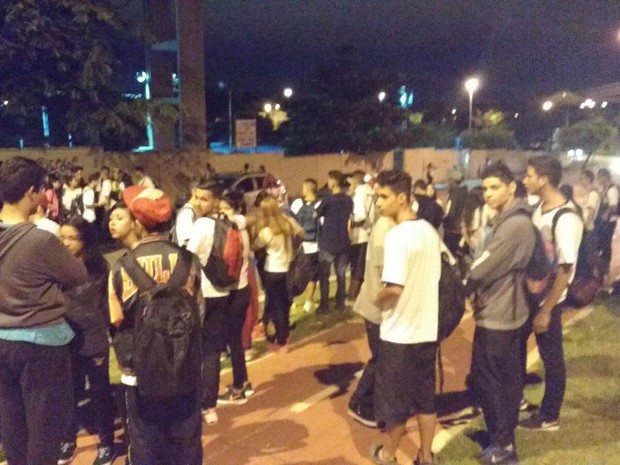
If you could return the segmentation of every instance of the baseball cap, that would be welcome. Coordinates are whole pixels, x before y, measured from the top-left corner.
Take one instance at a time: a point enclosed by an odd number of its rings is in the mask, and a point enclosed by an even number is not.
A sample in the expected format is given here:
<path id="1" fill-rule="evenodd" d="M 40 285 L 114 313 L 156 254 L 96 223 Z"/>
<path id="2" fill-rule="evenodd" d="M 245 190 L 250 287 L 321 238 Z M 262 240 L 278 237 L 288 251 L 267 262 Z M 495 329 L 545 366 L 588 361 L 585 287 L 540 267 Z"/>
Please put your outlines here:
<path id="1" fill-rule="evenodd" d="M 169 220 L 172 214 L 172 203 L 165 193 L 159 189 L 141 186 L 129 186 L 123 192 L 123 199 L 133 216 L 138 220 L 146 227 L 153 227 L 160 223 L 164 223 Z"/>

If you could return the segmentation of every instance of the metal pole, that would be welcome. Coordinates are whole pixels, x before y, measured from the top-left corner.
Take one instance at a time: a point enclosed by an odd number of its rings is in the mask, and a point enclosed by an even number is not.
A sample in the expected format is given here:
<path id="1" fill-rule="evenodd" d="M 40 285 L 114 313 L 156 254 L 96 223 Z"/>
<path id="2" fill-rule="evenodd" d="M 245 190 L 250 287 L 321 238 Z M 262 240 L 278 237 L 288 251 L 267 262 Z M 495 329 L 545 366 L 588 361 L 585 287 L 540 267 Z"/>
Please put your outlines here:
<path id="1" fill-rule="evenodd" d="M 229 148 L 232 154 L 233 148 L 233 133 L 232 108 L 232 89 L 229 89 L 228 109 L 229 125 Z"/>
<path id="2" fill-rule="evenodd" d="M 471 132 L 472 126 L 472 121 L 473 101 L 473 93 L 471 90 L 469 93 L 469 119 L 468 128 Z"/>

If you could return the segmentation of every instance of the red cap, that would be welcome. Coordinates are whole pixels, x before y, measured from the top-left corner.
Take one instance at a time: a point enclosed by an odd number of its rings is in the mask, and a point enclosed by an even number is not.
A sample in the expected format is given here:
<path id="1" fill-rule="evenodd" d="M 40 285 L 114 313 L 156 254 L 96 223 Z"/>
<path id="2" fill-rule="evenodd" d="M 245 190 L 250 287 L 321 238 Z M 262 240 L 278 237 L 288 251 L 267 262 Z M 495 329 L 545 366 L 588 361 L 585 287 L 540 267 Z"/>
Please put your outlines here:
<path id="1" fill-rule="evenodd" d="M 170 200 L 162 190 L 141 186 L 129 186 L 123 192 L 123 200 L 127 205 L 133 216 L 138 220 L 146 227 L 151 227 L 169 220 L 172 214 L 172 204 Z"/>

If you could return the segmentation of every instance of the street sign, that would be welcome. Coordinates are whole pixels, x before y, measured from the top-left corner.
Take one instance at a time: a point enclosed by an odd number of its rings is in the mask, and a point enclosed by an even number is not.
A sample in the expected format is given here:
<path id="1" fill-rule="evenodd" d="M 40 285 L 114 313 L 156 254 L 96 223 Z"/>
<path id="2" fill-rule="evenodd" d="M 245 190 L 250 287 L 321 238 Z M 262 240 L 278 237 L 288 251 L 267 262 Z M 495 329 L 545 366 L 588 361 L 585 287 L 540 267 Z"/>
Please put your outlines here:
<path id="1" fill-rule="evenodd" d="M 256 119 L 235 119 L 235 147 L 239 149 L 256 148 L 257 142 Z"/>

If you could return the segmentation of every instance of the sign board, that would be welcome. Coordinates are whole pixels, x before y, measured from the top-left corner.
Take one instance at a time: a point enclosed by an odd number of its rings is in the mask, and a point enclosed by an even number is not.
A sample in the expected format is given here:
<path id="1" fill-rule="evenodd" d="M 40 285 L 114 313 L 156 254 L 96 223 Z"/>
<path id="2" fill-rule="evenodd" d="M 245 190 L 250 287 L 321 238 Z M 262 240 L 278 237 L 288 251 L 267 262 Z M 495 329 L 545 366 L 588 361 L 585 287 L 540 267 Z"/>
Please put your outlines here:
<path id="1" fill-rule="evenodd" d="M 256 148 L 257 142 L 256 119 L 235 119 L 235 147 L 239 149 Z"/>

